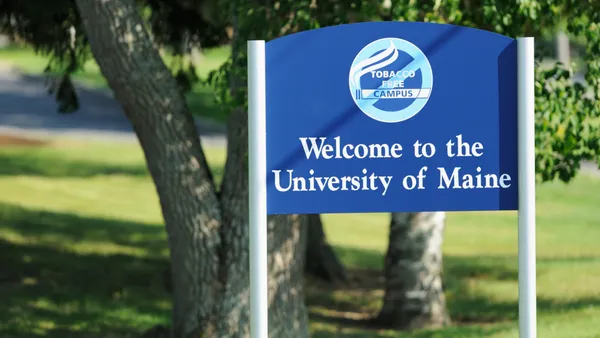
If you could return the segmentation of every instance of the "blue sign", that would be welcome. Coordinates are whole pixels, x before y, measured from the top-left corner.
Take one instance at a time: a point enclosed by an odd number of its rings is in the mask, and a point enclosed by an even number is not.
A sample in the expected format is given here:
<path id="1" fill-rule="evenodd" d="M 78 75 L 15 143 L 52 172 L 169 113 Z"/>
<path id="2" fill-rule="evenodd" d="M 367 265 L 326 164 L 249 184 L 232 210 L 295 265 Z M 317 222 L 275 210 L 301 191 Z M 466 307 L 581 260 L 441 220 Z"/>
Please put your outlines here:
<path id="1" fill-rule="evenodd" d="M 371 22 L 329 27 L 289 35 L 266 43 L 267 213 L 271 214 L 491 210 L 518 210 L 517 152 L 517 40 L 490 32 L 466 27 L 429 23 L 399 22 Z"/>

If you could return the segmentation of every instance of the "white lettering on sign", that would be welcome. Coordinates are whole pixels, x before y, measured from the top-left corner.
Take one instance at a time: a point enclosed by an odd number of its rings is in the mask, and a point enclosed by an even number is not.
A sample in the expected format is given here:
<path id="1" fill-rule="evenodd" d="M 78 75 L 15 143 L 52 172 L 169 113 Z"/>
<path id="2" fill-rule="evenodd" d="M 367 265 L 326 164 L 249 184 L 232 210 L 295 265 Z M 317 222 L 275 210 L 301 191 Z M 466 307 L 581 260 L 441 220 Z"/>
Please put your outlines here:
<path id="1" fill-rule="evenodd" d="M 403 166 L 383 166 L 378 168 L 386 173 L 377 173 L 365 168 L 359 171 L 363 174 L 353 173 L 342 164 L 335 170 L 343 173 L 341 175 L 319 174 L 313 169 L 296 170 L 292 169 L 272 169 L 271 173 L 276 190 L 281 192 L 352 191 L 376 191 L 384 197 L 389 189 L 417 190 L 430 189 L 504 189 L 512 187 L 511 176 L 507 173 L 483 172 L 481 165 L 474 165 L 468 168 L 453 163 L 454 159 L 467 157 L 484 158 L 484 145 L 480 142 L 467 142 L 461 133 L 446 142 L 446 154 L 438 154 L 435 143 L 417 140 L 412 143 L 413 151 L 407 154 L 425 163 L 430 159 L 440 156 L 447 156 L 447 167 L 436 165 L 439 178 L 427 179 L 427 166 L 423 165 L 418 169 L 403 170 Z M 402 143 L 344 143 L 339 135 L 331 138 L 323 137 L 299 137 L 304 154 L 304 159 L 312 161 L 331 160 L 398 159 L 402 160 L 406 155 Z M 394 176 L 399 176 L 397 183 L 392 185 Z M 396 173 L 399 168 L 403 173 Z"/>
<path id="2" fill-rule="evenodd" d="M 317 191 L 348 191 L 369 190 L 374 191 L 382 189 L 382 195 L 385 195 L 389 187 L 391 181 L 393 176 L 377 176 L 374 172 L 367 176 L 368 170 L 363 168 L 361 176 L 315 176 L 315 171 L 311 169 L 309 172 L 309 177 L 296 176 L 293 170 L 287 170 L 283 175 L 281 170 L 273 170 L 275 187 L 278 191 L 283 192 L 292 191 L 296 192 Z"/>
<path id="3" fill-rule="evenodd" d="M 395 72 L 393 71 L 371 71 L 372 78 L 392 78 L 397 77 L 408 78 L 412 78 L 416 76 L 416 72 L 413 70 L 400 70 Z"/>
<path id="4" fill-rule="evenodd" d="M 476 174 L 466 173 L 461 175 L 462 167 L 455 167 L 449 176 L 445 168 L 438 168 L 440 175 L 440 179 L 438 189 L 464 189 L 487 188 L 485 189 L 494 188 L 507 188 L 511 186 L 511 177 L 507 174 L 503 174 L 499 175 L 491 173 L 492 174 L 481 174 L 481 167 L 476 168 Z"/>
<path id="5" fill-rule="evenodd" d="M 334 140 L 333 144 L 326 142 L 328 137 L 312 137 L 308 138 L 304 137 L 299 138 L 307 159 L 312 155 L 317 159 L 323 158 L 324 159 L 342 158 L 347 159 L 360 158 L 358 159 L 369 158 L 400 158 L 402 155 L 402 146 L 397 143 L 391 145 L 385 144 L 342 144 L 339 135 Z"/>

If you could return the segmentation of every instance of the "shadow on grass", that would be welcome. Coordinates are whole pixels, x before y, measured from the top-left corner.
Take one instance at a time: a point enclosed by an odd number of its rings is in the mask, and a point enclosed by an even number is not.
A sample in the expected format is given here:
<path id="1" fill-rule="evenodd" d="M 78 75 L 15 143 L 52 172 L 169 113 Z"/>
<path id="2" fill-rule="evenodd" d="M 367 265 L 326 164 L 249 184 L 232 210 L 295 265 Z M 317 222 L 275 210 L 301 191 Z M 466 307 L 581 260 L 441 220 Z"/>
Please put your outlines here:
<path id="1" fill-rule="evenodd" d="M 6 234 L 12 233 L 26 241 L 44 245 L 61 244 L 100 245 L 118 245 L 140 251 L 147 255 L 154 255 L 159 254 L 161 250 L 166 249 L 166 235 L 163 226 L 144 224 L 120 220 L 83 217 L 68 213 L 62 213 L 42 211 L 20 207 L 12 204 L 0 203 L 0 230 Z"/>
<path id="2" fill-rule="evenodd" d="M 66 213 L 44 212 L 7 204 L 0 204 L 0 323 L 0 337 L 29 337 L 42 336 L 56 338 L 132 337 L 154 325 L 168 323 L 170 297 L 164 286 L 163 273 L 168 265 L 167 258 L 159 252 L 166 249 L 166 241 L 163 227 L 124 221 L 81 217 Z M 445 257 L 445 284 L 449 297 L 449 307 L 455 326 L 441 330 L 409 332 L 402 335 L 415 338 L 480 337 L 512 328 L 514 323 L 505 323 L 517 319 L 517 301 L 499 302 L 474 292 L 468 281 L 474 278 L 516 283 L 516 257 Z M 399 335 L 390 331 L 367 330 L 360 333 L 351 332 L 353 327 L 365 328 L 366 319 L 374 315 L 380 306 L 383 286 L 382 271 L 359 265 L 384 259 L 379 252 L 346 247 L 337 247 L 337 251 L 345 254 L 345 260 L 355 256 L 348 284 L 335 286 L 310 282 L 307 288 L 307 302 L 311 307 L 314 337 L 390 337 Z M 600 306 L 600 300 L 591 298 L 560 302 L 542 298 L 538 302 L 539 313 L 547 313 L 582 309 L 592 306 Z M 348 330 L 339 335 L 331 331 L 330 327 Z"/>
<path id="3" fill-rule="evenodd" d="M 2 302 L 0 309 L 0 337 L 42 336 L 53 337 L 133 337 L 149 327 L 167 322 L 170 314 L 169 303 L 170 297 L 164 287 L 163 273 L 168 265 L 167 259 L 159 255 L 132 255 L 120 253 L 93 254 L 81 252 L 71 248 L 78 245 L 86 249 L 118 244 L 137 248 L 147 253 L 154 253 L 166 247 L 163 227 L 128 222 L 79 217 L 67 214 L 43 212 L 2 204 L 0 210 L 0 298 Z"/>
<path id="4" fill-rule="evenodd" d="M 442 330 L 423 330 L 399 333 L 396 331 L 387 331 L 383 330 L 377 331 L 373 330 L 368 332 L 349 332 L 340 328 L 337 332 L 324 329 L 317 329 L 312 331 L 314 338 L 331 338 L 336 337 L 359 338 L 388 338 L 392 337 L 423 338 L 479 338 L 507 331 L 512 328 L 507 325 L 501 325 L 492 327 L 478 326 L 448 327 Z"/>
<path id="5" fill-rule="evenodd" d="M 33 148 L 26 151 L 21 151 L 17 153 L 4 152 L 0 152 L 0 176 L 7 176 L 24 175 L 48 177 L 79 177 L 83 178 L 104 175 L 148 176 L 148 172 L 146 167 L 141 165 L 109 165 L 102 163 L 96 163 L 88 161 L 76 161 L 66 159 L 56 154 L 51 154 L 36 153 Z"/>
<path id="6" fill-rule="evenodd" d="M 518 301 L 500 301 L 492 299 L 474 290 L 471 283 L 473 279 L 515 283 L 518 283 L 518 258 L 514 256 L 486 256 L 472 257 L 444 256 L 444 283 L 445 291 L 448 296 L 448 308 L 455 326 L 441 330 L 412 333 L 406 337 L 479 337 L 483 334 L 490 334 L 508 329 L 496 329 L 504 323 L 518 320 Z M 307 303 L 312 309 L 310 315 L 311 320 L 317 323 L 333 325 L 339 327 L 374 328 L 370 319 L 376 315 L 381 306 L 384 287 L 384 277 L 381 269 L 372 270 L 372 266 L 382 266 L 383 255 L 378 251 L 336 246 L 335 250 L 343 257 L 343 261 L 352 268 L 349 271 L 350 279 L 349 283 L 333 285 L 309 279 L 307 290 Z M 537 298 L 538 313 L 551 313 L 578 310 L 600 305 L 600 298 L 586 298 L 563 302 L 544 298 Z M 543 263 L 564 262 L 587 262 L 598 258 L 591 257 L 573 258 L 558 258 L 553 259 L 539 259 Z M 315 337 L 328 337 L 328 330 L 316 331 Z M 343 332 L 344 337 L 367 337 L 360 333 L 354 334 Z M 381 338 L 389 336 L 382 332 Z M 381 337 L 375 334 L 368 337 Z M 495 324 L 491 328 L 487 324 Z"/>
<path id="7" fill-rule="evenodd" d="M 500 280 L 518 280 L 517 257 L 494 256 L 474 257 L 448 256 L 444 255 L 444 274 L 464 278 L 470 277 L 475 278 L 482 278 Z M 384 255 L 379 252 L 372 250 L 357 249 L 352 247 L 335 246 L 334 250 L 347 266 L 361 270 L 367 269 L 371 270 L 376 269 L 383 270 Z"/>

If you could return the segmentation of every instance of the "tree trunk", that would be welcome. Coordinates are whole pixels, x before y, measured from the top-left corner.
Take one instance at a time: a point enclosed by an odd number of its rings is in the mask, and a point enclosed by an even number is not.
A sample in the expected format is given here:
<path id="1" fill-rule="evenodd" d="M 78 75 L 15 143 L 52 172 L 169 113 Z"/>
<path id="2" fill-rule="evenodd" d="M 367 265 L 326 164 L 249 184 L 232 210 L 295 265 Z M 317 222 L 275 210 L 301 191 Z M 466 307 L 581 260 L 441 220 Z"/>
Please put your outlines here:
<path id="1" fill-rule="evenodd" d="M 159 55 L 132 0 L 77 0 L 77 5 L 96 61 L 136 132 L 159 198 L 167 232 L 171 258 L 173 290 L 172 338 L 220 337 L 247 337 L 249 332 L 248 213 L 248 185 L 245 153 L 247 149 L 246 120 L 243 113 L 237 112 L 228 127 L 228 157 L 220 195 L 218 194 L 204 155 L 192 116 L 178 87 Z M 270 337 L 308 337 L 308 332 L 302 278 L 305 249 L 306 216 L 280 216 L 269 219 L 270 289 Z"/>
<path id="2" fill-rule="evenodd" d="M 248 182 L 246 169 L 247 139 L 247 114 L 241 110 L 235 110 L 230 117 L 228 126 L 229 137 L 228 148 L 227 161 L 224 172 L 226 178 L 223 182 L 221 190 L 221 200 L 223 208 L 223 220 L 222 237 L 224 241 L 223 266 L 223 278 L 225 285 L 223 299 L 219 308 L 219 337 L 249 337 L 249 288 Z M 270 336 L 278 338 L 308 337 L 308 318 L 304 303 L 303 274 L 306 243 L 306 216 L 269 216 L 268 223 L 269 283 L 269 328 Z"/>
<path id="3" fill-rule="evenodd" d="M 422 212 L 420 213 L 393 213 L 390 228 L 388 253 L 385 258 L 385 288 L 384 303 L 377 319 L 378 323 L 387 327 L 399 329 L 438 328 L 450 324 L 442 283 L 442 248 L 445 213 L 441 212 Z"/>
<path id="4" fill-rule="evenodd" d="M 320 214 L 312 214 L 308 216 L 308 235 L 306 261 L 306 273 L 318 278 L 333 282 L 339 281 L 343 282 L 347 281 L 347 276 L 345 268 L 327 241 Z"/>

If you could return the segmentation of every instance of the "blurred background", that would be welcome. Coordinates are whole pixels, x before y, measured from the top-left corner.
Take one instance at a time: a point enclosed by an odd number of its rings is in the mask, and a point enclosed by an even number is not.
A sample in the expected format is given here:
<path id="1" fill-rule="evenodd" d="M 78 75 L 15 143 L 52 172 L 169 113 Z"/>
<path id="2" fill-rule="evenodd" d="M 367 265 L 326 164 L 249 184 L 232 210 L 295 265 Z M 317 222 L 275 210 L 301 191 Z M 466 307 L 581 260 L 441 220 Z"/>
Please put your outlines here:
<path id="1" fill-rule="evenodd" d="M 540 63 L 536 79 L 542 88 L 552 82 L 551 89 L 537 91 L 538 153 L 537 229 L 539 337 L 548 338 L 600 337 L 600 215 L 597 209 L 600 198 L 600 175 L 595 161 L 600 147 L 598 127 L 598 25 L 595 3 L 581 1 L 581 8 L 571 8 L 560 1 L 533 2 L 531 11 L 498 0 L 470 7 L 459 1 L 440 2 L 435 9 L 426 1 L 280 2 L 276 4 L 208 1 L 142 1 L 139 17 L 112 17 L 99 5 L 82 8 L 84 1 L 59 1 L 50 7 L 38 1 L 0 1 L 1 28 L 0 48 L 0 337 L 162 337 L 174 323 L 187 323 L 186 315 L 172 313 L 179 301 L 172 288 L 181 286 L 178 269 L 172 273 L 165 219 L 156 184 L 131 122 L 138 117 L 126 117 L 115 93 L 127 92 L 109 85 L 143 72 L 128 55 L 129 71 L 116 76 L 109 68 L 119 45 L 101 50 L 98 37 L 108 32 L 100 20 L 141 20 L 156 39 L 162 60 L 177 82 L 191 113 L 217 188 L 226 178 L 227 121 L 245 121 L 232 115 L 233 108 L 244 105 L 230 88 L 244 87 L 244 42 L 253 37 L 271 38 L 311 28 L 373 19 L 447 22 L 475 26 L 513 36 L 536 35 Z M 308 330 L 313 337 L 518 337 L 517 217 L 515 212 L 434 214 L 428 213 L 331 215 L 308 215 L 302 224 L 305 250 L 293 251 L 306 278 L 300 305 L 281 318 L 309 318 L 307 325 L 273 337 L 302 337 Z M 229 315 L 232 333 L 212 333 L 206 337 L 247 337 L 247 315 Z M 81 21 L 78 13 L 90 13 L 97 9 L 98 18 Z M 108 3 L 130 10 L 132 1 L 117 0 Z M 247 296 L 230 296 L 245 307 Z M 112 43 L 118 45 L 120 30 L 114 29 Z M 269 324 L 282 327 L 276 313 Z M 102 53 L 111 61 L 97 62 Z M 176 329 L 173 337 L 186 336 Z M 131 40 L 142 45 L 142 36 Z M 203 306 L 211 302 L 194 299 Z"/>

